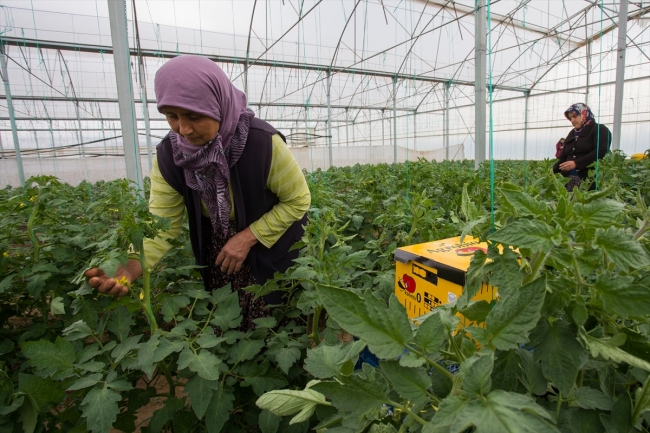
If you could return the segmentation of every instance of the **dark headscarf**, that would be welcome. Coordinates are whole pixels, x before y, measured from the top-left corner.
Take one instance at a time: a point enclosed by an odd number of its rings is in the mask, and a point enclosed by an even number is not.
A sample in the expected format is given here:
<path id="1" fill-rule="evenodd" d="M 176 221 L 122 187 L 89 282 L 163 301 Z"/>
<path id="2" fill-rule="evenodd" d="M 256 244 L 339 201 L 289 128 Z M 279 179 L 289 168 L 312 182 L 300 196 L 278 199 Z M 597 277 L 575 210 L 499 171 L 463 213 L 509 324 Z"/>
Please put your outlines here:
<path id="1" fill-rule="evenodd" d="M 157 72 L 155 78 L 155 88 L 158 110 L 163 114 L 162 107 L 168 106 L 181 108 L 207 116 L 220 122 L 220 129 L 214 139 L 202 146 L 196 146 L 189 143 L 179 134 L 170 131 L 169 135 L 172 146 L 175 165 L 184 169 L 186 183 L 190 188 L 199 192 L 208 209 L 213 229 L 227 233 L 232 206 L 229 192 L 230 168 L 237 162 L 243 151 L 247 139 L 250 119 L 255 114 L 246 107 L 246 96 L 234 86 L 221 68 L 209 59 L 200 56 L 184 55 L 168 60 Z"/>
<path id="2" fill-rule="evenodd" d="M 569 119 L 568 114 L 573 113 L 581 116 L 583 121 L 583 125 L 578 132 L 587 125 L 595 121 L 594 115 L 590 109 L 586 104 L 582 103 L 575 103 L 568 108 L 564 113 L 565 117 Z"/>

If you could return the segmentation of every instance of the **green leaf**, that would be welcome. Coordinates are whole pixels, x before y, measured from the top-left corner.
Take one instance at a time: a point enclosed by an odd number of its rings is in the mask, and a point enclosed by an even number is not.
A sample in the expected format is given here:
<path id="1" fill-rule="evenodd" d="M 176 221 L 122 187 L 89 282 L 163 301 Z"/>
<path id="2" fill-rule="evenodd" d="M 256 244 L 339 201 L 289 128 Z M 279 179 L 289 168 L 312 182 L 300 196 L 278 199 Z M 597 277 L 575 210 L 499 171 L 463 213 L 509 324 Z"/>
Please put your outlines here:
<path id="1" fill-rule="evenodd" d="M 162 302 L 161 311 L 163 315 L 163 319 L 166 321 L 172 321 L 176 316 L 179 313 L 180 309 L 185 307 L 190 304 L 190 300 L 187 296 L 181 295 L 176 296 L 165 296 Z"/>
<path id="2" fill-rule="evenodd" d="M 179 411 L 181 411 L 184 407 L 185 403 L 184 399 L 174 398 L 169 398 L 165 401 L 165 405 L 159 410 L 155 411 L 149 423 L 149 433 L 160 433 L 166 423 L 173 420 Z"/>
<path id="3" fill-rule="evenodd" d="M 634 269 L 639 269 L 644 267 L 650 265 L 650 257 L 639 242 L 634 240 L 633 237 L 622 229 L 610 227 L 606 230 L 602 229 L 597 229 L 594 244 L 601 248 L 606 254 L 617 266 L 626 271 Z"/>
<path id="4" fill-rule="evenodd" d="M 594 410 L 577 409 L 571 412 L 570 411 L 568 426 L 572 433 L 605 433 L 604 427 L 600 421 L 599 413 Z"/>
<path id="5" fill-rule="evenodd" d="M 129 337 L 121 343 L 115 347 L 115 348 L 110 355 L 114 358 L 114 362 L 119 362 L 127 355 L 133 350 L 139 348 L 139 341 L 142 337 L 142 335 L 137 335 Z"/>
<path id="6" fill-rule="evenodd" d="M 211 323 L 218 327 L 224 332 L 232 328 L 237 328 L 240 324 L 242 319 L 241 312 L 241 308 L 239 304 L 239 298 L 237 292 L 233 292 L 220 300 Z"/>
<path id="7" fill-rule="evenodd" d="M 224 337 L 217 337 L 214 333 L 214 331 L 211 327 L 209 330 L 202 333 L 200 337 L 195 342 L 201 346 L 199 347 L 206 349 L 215 347 L 226 340 Z"/>
<path id="8" fill-rule="evenodd" d="M 325 379 L 337 376 L 346 361 L 351 360 L 356 361 L 359 354 L 366 346 L 365 342 L 359 340 L 344 345 L 332 346 L 321 345 L 313 349 L 308 349 L 304 367 L 310 373 L 315 377 L 321 379 Z"/>
<path id="9" fill-rule="evenodd" d="M 262 433 L 276 433 L 280 424 L 281 418 L 277 416 L 268 410 L 265 409 L 260 412 L 259 419 L 259 427 Z"/>
<path id="10" fill-rule="evenodd" d="M 286 379 L 279 370 L 269 367 L 268 363 L 264 363 L 247 369 L 243 369 L 240 373 L 245 379 L 245 383 L 251 385 L 255 394 L 261 396 L 264 392 L 284 387 L 288 385 L 288 383 Z"/>
<path id="11" fill-rule="evenodd" d="M 490 335 L 490 343 L 499 349 L 504 350 L 518 347 L 522 343 L 528 342 L 528 335 L 538 322 L 546 291 L 546 277 L 541 277 L 513 292 L 508 296 L 498 301 L 486 320 L 486 327 Z"/>
<path id="12" fill-rule="evenodd" d="M 55 297 L 51 299 L 50 304 L 50 310 L 53 315 L 61 315 L 65 314 L 65 307 L 63 303 L 63 298 L 59 296 L 60 297 Z"/>
<path id="13" fill-rule="evenodd" d="M 488 239 L 495 242 L 519 248 L 528 248 L 534 251 L 543 250 L 545 253 L 555 246 L 561 244 L 561 235 L 558 229 L 550 227 L 549 225 L 539 220 L 519 219 L 490 235 Z"/>
<path id="14" fill-rule="evenodd" d="M 618 220 L 625 206 L 624 204 L 618 201 L 610 199 L 603 199 L 601 200 L 593 201 L 586 204 L 576 203 L 573 208 L 576 215 L 580 219 L 591 226 L 605 228 L 611 227 L 612 223 L 613 222 Z"/>
<path id="15" fill-rule="evenodd" d="M 67 388 L 67 391 L 74 391 L 86 388 L 93 386 L 98 383 L 102 379 L 103 375 L 100 373 L 94 373 L 87 376 L 82 377 L 74 382 L 72 385 Z"/>
<path id="16" fill-rule="evenodd" d="M 541 361 L 543 374 L 550 379 L 557 388 L 565 395 L 569 394 L 576 380 L 579 368 L 585 363 L 587 357 L 584 349 L 577 337 L 577 328 L 571 323 L 557 319 L 551 323 L 546 320 L 542 320 L 531 336 L 531 344 L 534 348 L 533 355 L 535 361 Z"/>
<path id="17" fill-rule="evenodd" d="M 379 410 L 383 404 L 388 402 L 388 394 L 390 390 L 387 383 L 377 374 L 373 374 L 366 378 L 361 377 L 357 373 L 350 376 L 342 376 L 338 382 L 322 382 L 311 387 L 315 390 L 324 394 L 332 400 L 332 404 L 340 411 L 350 411 L 353 416 L 361 416 L 371 410 Z"/>
<path id="18" fill-rule="evenodd" d="M 458 311 L 469 320 L 477 323 L 481 323 L 485 321 L 492 308 L 490 304 L 486 301 L 483 300 L 479 301 L 475 301 L 471 302 L 468 306 Z"/>
<path id="19" fill-rule="evenodd" d="M 116 371 L 111 371 L 107 374 L 106 381 L 106 386 L 118 392 L 123 391 L 129 391 L 133 389 L 130 383 L 123 377 L 118 377 Z"/>
<path id="20" fill-rule="evenodd" d="M 220 433 L 224 425 L 230 416 L 230 412 L 233 408 L 233 401 L 236 399 L 230 387 L 221 386 L 218 390 L 215 391 L 208 407 L 205 420 L 209 433 Z"/>
<path id="21" fill-rule="evenodd" d="M 526 216 L 541 216 L 545 214 L 547 208 L 546 204 L 538 201 L 526 193 L 519 191 L 517 186 L 510 184 L 504 184 L 504 187 L 500 188 L 499 191 L 505 200 L 515 211 L 515 216 L 521 217 Z"/>
<path id="22" fill-rule="evenodd" d="M 159 339 L 160 333 L 155 333 L 149 340 L 141 344 L 139 349 L 138 354 L 136 366 L 147 374 L 147 376 L 152 377 L 156 366 L 156 361 L 154 361 L 154 355 L 160 341 Z"/>
<path id="23" fill-rule="evenodd" d="M 640 317 L 647 315 L 650 310 L 650 287 L 639 284 L 634 284 L 634 277 L 629 276 L 613 275 L 608 271 L 604 271 L 597 279 L 595 283 L 595 289 L 599 291 L 600 295 L 605 311 L 611 314 L 616 314 L 623 318 Z"/>
<path id="24" fill-rule="evenodd" d="M 633 427 L 632 420 L 632 410 L 630 397 L 628 393 L 623 393 L 619 399 L 612 405 L 611 416 L 601 413 L 599 416 L 602 423 L 605 427 L 607 433 L 629 433 Z"/>
<path id="25" fill-rule="evenodd" d="M 52 274 L 49 272 L 45 272 L 43 273 L 39 273 L 27 278 L 28 283 L 26 287 L 30 295 L 35 298 L 38 298 L 45 287 L 47 282 L 51 278 Z"/>
<path id="26" fill-rule="evenodd" d="M 478 250 L 470 260 L 470 265 L 467 271 L 466 278 L 466 283 L 462 293 L 457 302 L 458 308 L 464 308 L 470 301 L 480 290 L 484 279 L 485 267 L 487 264 L 487 254 L 480 250 Z M 487 247 L 491 249 L 492 244 Z"/>
<path id="27" fill-rule="evenodd" d="M 296 347 L 287 347 L 283 348 L 280 348 L 275 355 L 276 361 L 278 365 L 282 370 L 286 374 L 288 374 L 289 368 L 293 366 L 298 359 L 300 359 L 301 351 Z"/>
<path id="28" fill-rule="evenodd" d="M 439 352 L 441 345 L 446 338 L 445 326 L 442 320 L 441 313 L 436 314 L 434 313 L 425 319 L 418 327 L 414 340 L 416 344 L 424 353 L 433 355 Z"/>
<path id="29" fill-rule="evenodd" d="M 23 433 L 33 433 L 36 427 L 38 419 L 38 405 L 29 394 L 24 397 L 23 403 L 20 409 L 18 421 L 23 423 Z"/>
<path id="30" fill-rule="evenodd" d="M 86 338 L 92 334 L 92 331 L 88 325 L 83 321 L 79 320 L 66 328 L 62 331 L 62 335 L 69 341 L 73 341 Z"/>
<path id="31" fill-rule="evenodd" d="M 21 343 L 21 348 L 23 353 L 30 361 L 31 365 L 41 373 L 49 376 L 56 375 L 56 378 L 62 379 L 72 375 L 72 370 L 75 359 L 75 352 L 74 348 L 70 342 L 58 336 L 54 344 L 44 340 L 40 340 L 36 342 L 27 342 Z"/>
<path id="32" fill-rule="evenodd" d="M 547 380 L 542 371 L 542 367 L 540 362 L 535 360 L 532 352 L 524 349 L 518 349 L 515 356 L 520 359 L 521 378 L 519 378 L 530 394 L 539 395 L 541 396 L 547 392 Z"/>
<path id="33" fill-rule="evenodd" d="M 496 248 L 490 248 L 487 259 L 491 259 L 491 263 L 486 264 L 484 270 L 489 273 L 489 284 L 497 288 L 500 296 L 504 298 L 514 291 L 519 289 L 522 286 L 523 274 L 520 268 L 520 255 L 510 248 L 504 248 L 501 252 Z"/>
<path id="34" fill-rule="evenodd" d="M 577 389 L 574 393 L 574 399 L 570 402 L 570 406 L 574 405 L 586 409 L 599 409 L 608 411 L 611 410 L 614 402 L 611 398 L 596 389 L 584 386 Z"/>
<path id="35" fill-rule="evenodd" d="M 494 352 L 488 351 L 486 352 L 478 352 L 474 355 L 466 360 L 461 365 L 461 371 L 464 375 L 463 382 L 463 388 L 469 395 L 486 396 L 492 388 L 492 379 L 491 377 L 494 364 Z"/>
<path id="36" fill-rule="evenodd" d="M 245 339 L 240 341 L 230 349 L 229 363 L 236 364 L 251 359 L 260 352 L 265 345 L 265 342 L 262 340 L 257 340 Z"/>
<path id="37" fill-rule="evenodd" d="M 254 318 L 253 322 L 256 326 L 256 329 L 269 328 L 274 328 L 277 324 L 277 320 L 273 317 L 263 317 L 255 319 Z"/>
<path id="38" fill-rule="evenodd" d="M 650 411 L 650 376 L 649 374 L 644 382 L 642 387 L 636 389 L 634 393 L 635 397 L 635 401 L 634 410 L 632 414 L 632 424 L 635 426 L 639 425 L 643 418 L 644 413 Z"/>
<path id="39" fill-rule="evenodd" d="M 219 383 L 215 380 L 206 380 L 197 374 L 188 380 L 184 388 L 184 390 L 189 396 L 191 402 L 191 406 L 198 419 L 202 419 L 209 405 L 215 390 L 219 388 Z"/>
<path id="40" fill-rule="evenodd" d="M 296 424 L 308 420 L 313 414 L 317 405 L 331 405 L 326 400 L 324 395 L 309 387 L 318 381 L 313 381 L 303 390 L 277 390 L 266 393 L 257 400 L 256 404 L 259 408 L 267 410 L 280 417 L 292 415 L 298 413 L 291 419 L 290 424 Z"/>
<path id="41" fill-rule="evenodd" d="M 157 363 L 163 360 L 168 356 L 173 353 L 181 351 L 185 347 L 185 343 L 181 341 L 171 341 L 166 338 L 160 338 L 151 359 L 151 362 Z M 145 348 L 143 345 L 139 351 L 141 354 Z"/>
<path id="42" fill-rule="evenodd" d="M 626 363 L 630 365 L 644 370 L 650 372 L 650 363 L 639 358 L 633 356 L 617 347 L 613 346 L 610 342 L 604 339 L 598 339 L 589 335 L 582 335 L 583 338 L 593 357 L 601 356 L 602 358 L 619 363 Z"/>
<path id="43" fill-rule="evenodd" d="M 117 418 L 119 411 L 117 402 L 121 400 L 120 394 L 113 390 L 106 387 L 98 387 L 90 390 L 84 399 L 81 404 L 83 415 L 86 418 L 88 429 L 94 433 L 108 433 Z"/>
<path id="44" fill-rule="evenodd" d="M 317 290 L 328 313 L 343 328 L 366 342 L 370 350 L 378 357 L 384 359 L 394 358 L 403 353 L 404 349 L 413 338 L 413 332 L 405 310 L 394 295 L 390 296 L 388 309 L 383 301 L 378 298 L 370 291 L 366 291 L 363 298 L 351 291 L 335 287 L 317 284 Z"/>
<path id="45" fill-rule="evenodd" d="M 58 406 L 62 401 L 65 395 L 61 382 L 55 382 L 48 378 L 44 379 L 37 376 L 19 373 L 18 378 L 18 391 L 25 393 L 30 395 L 40 412 L 44 412 L 48 410 L 53 406 Z"/>
<path id="46" fill-rule="evenodd" d="M 442 402 L 438 411 L 429 424 L 423 428 L 423 433 L 463 432 L 472 426 L 476 427 L 475 433 L 559 433 L 558 429 L 551 423 L 551 416 L 529 396 L 500 390 L 493 390 L 484 400 L 476 399 L 467 401 L 456 397 L 449 397 Z"/>
<path id="47" fill-rule="evenodd" d="M 193 371 L 206 380 L 218 380 L 220 375 L 219 367 L 221 363 L 221 360 L 207 350 L 201 350 L 197 353 L 186 347 L 180 354 L 178 362 L 178 369 L 181 370 L 189 367 L 190 371 Z"/>
<path id="48" fill-rule="evenodd" d="M 424 368 L 407 368 L 400 366 L 399 361 L 381 361 L 380 366 L 385 375 L 392 384 L 394 389 L 405 399 L 415 404 L 416 406 L 425 403 L 428 397 L 426 392 L 431 386 L 431 378 Z"/>
<path id="49" fill-rule="evenodd" d="M 135 323 L 131 314 L 126 307 L 122 305 L 113 310 L 108 321 L 107 326 L 108 330 L 110 331 L 118 337 L 119 341 L 124 341 L 128 336 L 132 327 Z"/>

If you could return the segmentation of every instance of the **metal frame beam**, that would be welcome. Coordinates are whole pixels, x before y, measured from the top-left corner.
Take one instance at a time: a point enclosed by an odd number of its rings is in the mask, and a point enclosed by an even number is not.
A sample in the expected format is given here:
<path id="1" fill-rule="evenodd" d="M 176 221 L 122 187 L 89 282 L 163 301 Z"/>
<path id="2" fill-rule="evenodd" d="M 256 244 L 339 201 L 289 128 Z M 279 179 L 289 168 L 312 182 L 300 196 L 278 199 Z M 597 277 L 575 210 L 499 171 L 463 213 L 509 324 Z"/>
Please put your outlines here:
<path id="1" fill-rule="evenodd" d="M 111 46 L 100 45 L 80 44 L 9 37 L 4 37 L 6 44 L 33 48 L 63 50 L 93 53 L 105 53 L 112 54 L 113 50 Z M 365 75 L 392 79 L 397 74 L 397 79 L 442 83 L 450 80 L 447 78 L 413 74 L 399 73 L 351 67 L 331 66 L 331 74 L 344 73 L 358 75 Z M 251 66 L 277 67 L 288 69 L 311 70 L 321 72 L 328 69 L 330 65 L 315 64 L 296 62 L 289 62 L 270 59 L 259 59 L 249 66 L 249 70 Z M 183 52 L 147 49 L 141 49 L 141 55 L 145 57 L 158 58 L 173 58 L 183 54 L 196 54 L 192 52 Z M 245 68 L 246 62 L 246 57 L 207 55 L 204 56 L 216 62 L 241 65 Z M 527 89 L 518 87 L 495 85 L 495 89 L 523 92 Z M 474 81 L 458 80 L 453 80 L 453 84 L 469 86 L 474 86 Z M 131 55 L 136 56 L 138 51 L 131 48 Z"/>
<path id="2" fill-rule="evenodd" d="M 477 0 L 477 7 L 475 11 L 476 16 L 475 23 L 475 156 L 474 161 L 475 169 L 478 169 L 481 163 L 485 161 L 486 145 L 486 102 L 487 52 L 487 13 L 486 0 Z"/>
<path id="3" fill-rule="evenodd" d="M 12 135 L 13 139 L 17 165 L 21 186 L 25 187 L 25 179 L 20 150 L 20 146 L 18 138 L 16 121 L 13 106 L 6 61 L 5 56 L 5 47 L 4 42 L 0 39 L 0 63 L 4 85 L 8 109 L 10 115 Z"/>
<path id="4" fill-rule="evenodd" d="M 118 99 L 127 178 L 135 182 L 140 194 L 144 196 L 144 189 L 137 131 L 133 86 L 130 73 L 130 53 L 129 49 L 125 0 L 108 0 L 108 5 L 114 61 L 118 95 Z"/>
<path id="5" fill-rule="evenodd" d="M 620 149 L 620 144 L 623 106 L 625 65 L 627 29 L 627 20 L 628 0 L 620 0 L 619 9 L 619 19 L 618 42 L 617 59 L 616 76 L 615 95 L 614 114 L 612 136 L 612 149 L 616 150 Z"/>

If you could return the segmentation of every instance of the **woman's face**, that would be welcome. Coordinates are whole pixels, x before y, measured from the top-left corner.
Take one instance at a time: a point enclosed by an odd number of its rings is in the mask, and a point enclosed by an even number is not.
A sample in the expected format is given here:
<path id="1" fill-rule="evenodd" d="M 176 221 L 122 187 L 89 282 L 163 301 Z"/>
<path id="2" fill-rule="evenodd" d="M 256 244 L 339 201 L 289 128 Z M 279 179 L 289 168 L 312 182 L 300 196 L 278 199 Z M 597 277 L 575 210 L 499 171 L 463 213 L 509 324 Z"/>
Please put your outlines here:
<path id="1" fill-rule="evenodd" d="M 568 114 L 568 118 L 569 120 L 572 124 L 575 129 L 579 129 L 583 126 L 583 121 L 582 117 L 578 114 L 572 112 Z"/>
<path id="2" fill-rule="evenodd" d="M 215 137 L 220 128 L 220 122 L 207 116 L 177 107 L 163 107 L 162 109 L 171 128 L 175 132 L 179 134 L 186 139 L 188 143 L 198 146 L 203 146 Z"/>

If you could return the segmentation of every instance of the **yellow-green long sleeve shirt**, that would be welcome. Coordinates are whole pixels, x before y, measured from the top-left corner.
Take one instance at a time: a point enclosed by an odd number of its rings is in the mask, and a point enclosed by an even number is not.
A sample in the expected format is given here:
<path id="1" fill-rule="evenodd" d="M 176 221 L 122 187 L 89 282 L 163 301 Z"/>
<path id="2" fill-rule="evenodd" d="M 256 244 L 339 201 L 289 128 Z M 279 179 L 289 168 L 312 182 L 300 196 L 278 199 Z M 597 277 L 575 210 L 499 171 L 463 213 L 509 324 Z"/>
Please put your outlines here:
<path id="1" fill-rule="evenodd" d="M 278 197 L 279 201 L 271 210 L 249 226 L 252 232 L 260 243 L 269 249 L 283 235 L 290 225 L 301 218 L 308 211 L 311 201 L 311 196 L 303 174 L 296 161 L 279 134 L 274 134 L 272 138 L 272 158 L 266 187 Z M 175 190 L 165 181 L 158 167 L 157 159 L 154 159 L 152 170 L 150 174 L 151 184 L 149 207 L 151 214 L 171 218 L 171 228 L 154 239 L 145 239 L 144 243 L 145 257 L 147 267 L 151 268 L 172 248 L 169 239 L 174 239 L 180 235 L 185 207 L 183 196 Z M 232 190 L 230 195 L 232 207 L 230 219 L 234 220 L 235 213 Z M 209 217 L 208 209 L 202 201 L 201 206 L 203 215 Z"/>

